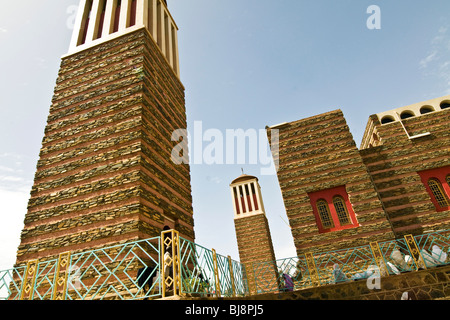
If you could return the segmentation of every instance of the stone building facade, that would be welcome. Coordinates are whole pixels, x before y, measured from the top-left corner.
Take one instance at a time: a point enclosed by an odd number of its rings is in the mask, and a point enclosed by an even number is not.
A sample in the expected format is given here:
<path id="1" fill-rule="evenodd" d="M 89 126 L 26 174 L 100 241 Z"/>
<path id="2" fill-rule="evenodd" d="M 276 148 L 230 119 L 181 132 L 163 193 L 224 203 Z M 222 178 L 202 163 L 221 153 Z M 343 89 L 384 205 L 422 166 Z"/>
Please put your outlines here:
<path id="1" fill-rule="evenodd" d="M 358 246 L 372 242 L 398 238 L 408 234 L 416 234 L 450 228 L 450 129 L 450 95 L 432 100 L 370 116 L 360 149 L 356 146 L 342 112 L 338 110 L 304 119 L 267 128 L 268 132 L 272 129 L 278 129 L 279 134 L 277 159 L 279 163 L 278 178 L 298 255 L 313 251 L 324 251 Z"/>
<path id="2" fill-rule="evenodd" d="M 450 95 L 434 99 L 370 116 L 361 147 L 361 155 L 377 189 L 379 195 L 396 236 L 400 237 L 407 234 L 417 235 L 427 232 L 450 228 Z M 441 199 L 439 204 L 437 198 Z"/>
<path id="3" fill-rule="evenodd" d="M 52 259 L 64 252 L 76 252 L 159 236 L 164 227 L 178 230 L 181 236 L 191 241 L 195 239 L 189 165 L 184 164 L 176 165 L 171 161 L 171 151 L 178 142 L 171 141 L 172 131 L 187 127 L 184 88 L 179 78 L 176 25 L 168 10 L 166 2 L 158 0 L 81 0 L 69 52 L 62 59 L 46 127 L 17 256 L 16 266 L 24 265 L 27 261 Z"/>

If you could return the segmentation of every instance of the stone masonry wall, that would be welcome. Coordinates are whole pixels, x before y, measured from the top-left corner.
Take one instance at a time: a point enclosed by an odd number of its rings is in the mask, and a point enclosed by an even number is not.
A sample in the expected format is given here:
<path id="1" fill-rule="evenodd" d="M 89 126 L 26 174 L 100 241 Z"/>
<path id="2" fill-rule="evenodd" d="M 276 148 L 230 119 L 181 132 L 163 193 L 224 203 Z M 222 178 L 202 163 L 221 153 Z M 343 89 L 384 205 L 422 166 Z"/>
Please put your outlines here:
<path id="1" fill-rule="evenodd" d="M 369 171 L 392 224 L 397 237 L 409 234 L 415 235 L 430 231 L 450 228 L 450 210 L 437 212 L 426 189 L 417 172 L 435 168 L 440 168 L 450 165 L 450 109 L 439 111 L 403 120 L 405 126 L 410 136 L 428 132 L 432 133 L 428 136 L 410 140 L 407 136 L 399 121 L 382 125 L 373 117 L 382 144 L 376 147 L 361 150 L 361 156 Z"/>
<path id="2" fill-rule="evenodd" d="M 247 217 L 235 219 L 235 227 L 237 239 L 240 261 L 245 266 L 248 278 L 249 291 L 255 294 L 256 292 L 255 283 L 253 276 L 252 264 L 256 262 L 268 262 L 275 261 L 275 256 L 268 221 L 265 214 L 256 214 Z M 265 272 L 265 279 L 260 280 L 267 285 L 266 290 L 272 288 L 278 288 L 277 279 L 277 270 L 273 269 L 273 273 L 269 272 Z"/>
<path id="3" fill-rule="evenodd" d="M 342 248 L 355 247 L 373 241 L 380 241 L 394 238 L 391 226 L 384 212 L 382 205 L 366 167 L 361 157 L 341 111 L 334 111 L 290 123 L 277 128 L 279 132 L 279 164 L 278 177 L 298 256 L 309 251 L 327 251 Z M 340 186 L 345 186 L 359 225 L 355 228 L 320 234 L 315 218 L 308 193 L 333 188 Z"/>

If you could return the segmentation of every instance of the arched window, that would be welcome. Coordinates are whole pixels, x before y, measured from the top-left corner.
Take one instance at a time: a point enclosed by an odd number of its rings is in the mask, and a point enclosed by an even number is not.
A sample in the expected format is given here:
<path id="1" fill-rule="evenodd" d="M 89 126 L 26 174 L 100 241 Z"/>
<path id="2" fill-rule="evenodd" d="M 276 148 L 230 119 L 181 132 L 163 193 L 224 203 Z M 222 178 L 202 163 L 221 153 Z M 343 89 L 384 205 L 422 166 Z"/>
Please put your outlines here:
<path id="1" fill-rule="evenodd" d="M 418 173 L 425 188 L 430 197 L 431 201 L 435 207 L 437 212 L 447 211 L 450 210 L 450 165 L 441 167 L 420 171 Z"/>
<path id="2" fill-rule="evenodd" d="M 449 200 L 443 189 L 441 184 L 439 180 L 433 178 L 428 180 L 428 184 L 432 193 L 440 207 L 447 207 L 450 205 Z"/>
<path id="3" fill-rule="evenodd" d="M 349 216 L 344 200 L 341 196 L 335 196 L 333 199 L 333 204 L 335 208 L 339 222 L 341 226 L 349 224 L 351 224 L 350 216 Z"/>
<path id="4" fill-rule="evenodd" d="M 323 228 L 326 229 L 332 228 L 335 226 L 334 225 L 327 202 L 325 200 L 321 199 L 317 201 L 316 205 L 322 225 Z"/>
<path id="5" fill-rule="evenodd" d="M 309 192 L 308 194 L 315 219 L 320 233 L 324 233 L 359 227 L 356 215 L 351 203 L 347 192 L 345 186 L 339 186 L 337 187 Z"/>
<path id="6" fill-rule="evenodd" d="M 395 121 L 393 117 L 391 116 L 386 116 L 381 119 L 381 124 L 385 124 L 390 123 Z"/>
<path id="7" fill-rule="evenodd" d="M 443 101 L 440 105 L 441 109 L 446 109 L 450 107 L 450 101 L 446 100 L 448 101 Z"/>
<path id="8" fill-rule="evenodd" d="M 421 106 L 420 112 L 421 114 L 425 114 L 430 113 L 434 111 L 434 108 L 430 106 L 423 106 L 422 108 Z"/>
<path id="9" fill-rule="evenodd" d="M 403 111 L 400 116 L 402 118 L 400 119 L 405 119 L 410 118 L 415 116 L 413 112 L 411 111 Z"/>

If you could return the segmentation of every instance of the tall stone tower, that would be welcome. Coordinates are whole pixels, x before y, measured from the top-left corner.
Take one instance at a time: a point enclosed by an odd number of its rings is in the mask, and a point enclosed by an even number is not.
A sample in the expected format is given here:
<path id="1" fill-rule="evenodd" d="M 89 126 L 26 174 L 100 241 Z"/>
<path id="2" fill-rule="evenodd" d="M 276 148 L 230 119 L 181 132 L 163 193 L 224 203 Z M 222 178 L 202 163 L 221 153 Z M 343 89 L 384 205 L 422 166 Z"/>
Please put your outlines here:
<path id="1" fill-rule="evenodd" d="M 258 278 L 258 284 L 256 284 L 256 280 L 253 273 L 253 263 L 260 263 L 271 262 L 275 261 L 275 256 L 268 221 L 265 212 L 260 186 L 256 177 L 244 174 L 232 181 L 230 185 L 234 211 L 234 219 L 240 260 L 244 265 L 246 269 L 249 288 L 250 292 L 254 294 L 258 292 L 258 288 L 264 289 L 264 291 L 277 290 L 278 286 L 278 275 L 273 263 L 269 263 L 267 267 L 273 271 L 265 272 L 263 278 Z"/>
<path id="2" fill-rule="evenodd" d="M 33 259 L 46 260 L 68 251 L 73 253 L 156 236 L 166 227 L 178 230 L 181 236 L 191 241 L 195 240 L 189 168 L 187 164 L 175 165 L 171 160 L 171 151 L 178 142 L 171 141 L 172 131 L 186 127 L 186 117 L 184 88 L 180 80 L 177 43 L 177 27 L 167 7 L 166 0 L 81 0 L 68 54 L 63 56 L 45 131 L 18 252 L 16 265 L 20 266 Z"/>

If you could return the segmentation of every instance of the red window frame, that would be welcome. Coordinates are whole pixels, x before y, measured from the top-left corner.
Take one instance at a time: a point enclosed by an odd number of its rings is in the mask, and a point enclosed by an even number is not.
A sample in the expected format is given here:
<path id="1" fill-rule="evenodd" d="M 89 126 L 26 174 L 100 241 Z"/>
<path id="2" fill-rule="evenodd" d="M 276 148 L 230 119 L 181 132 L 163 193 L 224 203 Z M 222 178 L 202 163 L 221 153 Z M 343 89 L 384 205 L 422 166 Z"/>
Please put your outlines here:
<path id="1" fill-rule="evenodd" d="M 357 221 L 355 213 L 352 206 L 347 192 L 345 186 L 341 186 L 337 187 L 308 193 L 315 218 L 320 233 L 324 233 L 354 228 L 358 227 L 359 225 Z M 327 202 L 330 214 L 333 220 L 334 226 L 330 228 L 324 228 L 321 221 L 317 207 L 317 202 L 321 200 L 325 200 Z M 350 222 L 349 224 L 341 225 L 333 201 L 334 197 L 340 197 L 343 199 L 349 216 Z"/>
<path id="2" fill-rule="evenodd" d="M 438 212 L 446 211 L 450 210 L 450 205 L 442 207 L 438 202 L 435 197 L 429 186 L 429 180 L 433 179 L 438 181 L 441 185 L 442 189 L 447 197 L 447 199 L 450 199 L 450 187 L 448 181 L 448 177 L 450 174 L 450 166 L 446 166 L 438 168 L 426 170 L 418 172 L 419 175 L 430 197 L 433 204 Z"/>

